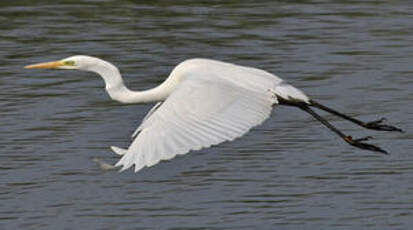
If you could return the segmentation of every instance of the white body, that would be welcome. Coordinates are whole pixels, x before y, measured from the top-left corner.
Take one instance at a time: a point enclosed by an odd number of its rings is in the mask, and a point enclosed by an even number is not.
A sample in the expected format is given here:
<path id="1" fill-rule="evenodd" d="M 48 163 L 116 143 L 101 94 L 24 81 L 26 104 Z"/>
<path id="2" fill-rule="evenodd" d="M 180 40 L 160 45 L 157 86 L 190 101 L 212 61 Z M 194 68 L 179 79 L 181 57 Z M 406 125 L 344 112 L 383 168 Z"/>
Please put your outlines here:
<path id="1" fill-rule="evenodd" d="M 144 91 L 131 91 L 124 84 L 118 69 L 110 63 L 94 57 L 84 56 L 73 56 L 60 61 L 44 63 L 27 66 L 25 68 L 46 68 L 77 69 L 96 72 L 105 80 L 106 89 L 111 98 L 122 103 L 143 103 L 158 102 L 145 118 L 133 135 L 134 139 L 128 149 L 112 147 L 113 151 L 122 156 L 115 166 L 122 166 L 122 171 L 135 164 L 135 172 L 146 166 L 150 167 L 162 160 L 170 159 L 178 155 L 187 153 L 192 150 L 196 150 L 240 137 L 253 127 L 262 123 L 270 115 L 273 105 L 278 103 L 278 98 L 309 103 L 309 98 L 302 92 L 271 73 L 259 69 L 206 59 L 190 59 L 176 66 L 167 79 L 160 86 Z"/>
<path id="2" fill-rule="evenodd" d="M 190 59 L 176 66 L 164 83 L 153 89 L 136 94 L 128 90 L 112 92 L 111 87 L 107 86 L 107 90 L 113 99 L 126 103 L 161 101 L 165 101 L 161 106 L 157 104 L 154 110 L 149 113 L 134 134 L 134 140 L 128 149 L 123 149 L 116 147 L 111 147 L 115 152 L 123 156 L 116 166 L 123 166 L 122 171 L 135 164 L 135 173 L 145 166 L 150 167 L 162 160 L 171 159 L 177 155 L 184 154 L 192 150 L 196 150 L 223 142 L 232 140 L 245 134 L 251 128 L 262 123 L 270 114 L 273 105 L 278 103 L 276 96 L 308 103 L 309 98 L 303 93 L 276 76 L 260 69 L 247 67 L 206 59 Z M 149 95 L 146 99 L 145 95 Z"/>

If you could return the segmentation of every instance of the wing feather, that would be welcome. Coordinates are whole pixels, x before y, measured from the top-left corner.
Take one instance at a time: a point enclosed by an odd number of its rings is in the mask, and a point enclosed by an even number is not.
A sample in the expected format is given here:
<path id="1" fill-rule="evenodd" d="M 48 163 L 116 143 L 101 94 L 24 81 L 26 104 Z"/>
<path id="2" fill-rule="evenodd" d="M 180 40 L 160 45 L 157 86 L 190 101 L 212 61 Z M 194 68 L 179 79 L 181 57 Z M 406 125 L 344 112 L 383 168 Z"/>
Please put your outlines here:
<path id="1" fill-rule="evenodd" d="M 219 78 L 210 76 L 201 78 L 189 78 L 182 80 L 173 93 L 159 107 L 159 103 L 144 120 L 135 133 L 136 137 L 122 158 L 117 162 L 116 166 L 123 166 L 121 170 L 125 170 L 135 164 L 135 173 L 145 166 L 149 167 L 156 164 L 161 160 L 166 160 L 193 150 L 197 150 L 226 141 L 232 140 L 245 134 L 248 130 L 264 121 L 270 114 L 274 100 L 268 93 L 255 90 L 247 89 Z"/>

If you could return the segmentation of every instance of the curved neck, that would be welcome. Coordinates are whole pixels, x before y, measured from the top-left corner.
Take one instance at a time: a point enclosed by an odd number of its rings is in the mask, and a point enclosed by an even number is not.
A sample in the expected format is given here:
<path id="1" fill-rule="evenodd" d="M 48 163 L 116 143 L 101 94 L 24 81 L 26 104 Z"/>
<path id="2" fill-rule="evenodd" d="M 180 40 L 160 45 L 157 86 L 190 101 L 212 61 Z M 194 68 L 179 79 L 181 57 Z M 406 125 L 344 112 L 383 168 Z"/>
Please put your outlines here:
<path id="1" fill-rule="evenodd" d="M 124 83 L 120 73 L 117 67 L 110 63 L 99 59 L 100 60 L 86 70 L 94 72 L 100 75 L 103 79 L 105 83 L 105 88 L 110 97 L 114 100 L 118 101 L 122 103 L 147 103 L 160 101 L 165 100 L 172 90 L 171 85 L 166 81 L 160 85 L 152 89 L 141 91 L 133 91 L 127 88 Z"/>

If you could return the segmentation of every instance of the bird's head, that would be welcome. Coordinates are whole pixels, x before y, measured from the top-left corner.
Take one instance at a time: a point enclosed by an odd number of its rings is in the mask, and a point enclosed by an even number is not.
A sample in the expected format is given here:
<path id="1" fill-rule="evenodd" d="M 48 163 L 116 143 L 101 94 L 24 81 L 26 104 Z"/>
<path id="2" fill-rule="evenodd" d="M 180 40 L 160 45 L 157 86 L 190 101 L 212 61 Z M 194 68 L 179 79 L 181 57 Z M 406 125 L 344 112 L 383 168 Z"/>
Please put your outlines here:
<path id="1" fill-rule="evenodd" d="M 82 55 L 75 55 L 77 56 L 72 56 L 61 60 L 49 62 L 34 64 L 25 66 L 26 69 L 72 69 L 85 70 L 89 70 L 92 66 L 96 64 L 99 59 L 94 57 Z"/>

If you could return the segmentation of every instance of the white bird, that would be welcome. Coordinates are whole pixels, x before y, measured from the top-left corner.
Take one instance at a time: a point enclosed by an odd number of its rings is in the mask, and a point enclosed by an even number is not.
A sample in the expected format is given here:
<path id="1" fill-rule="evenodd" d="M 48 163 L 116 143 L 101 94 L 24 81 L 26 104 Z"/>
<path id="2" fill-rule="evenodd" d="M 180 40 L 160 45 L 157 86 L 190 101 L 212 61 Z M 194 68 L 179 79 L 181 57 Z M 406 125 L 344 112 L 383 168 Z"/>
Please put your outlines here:
<path id="1" fill-rule="evenodd" d="M 197 150 L 215 145 L 225 141 L 230 141 L 245 134 L 249 129 L 260 124 L 269 117 L 273 107 L 277 105 L 295 106 L 309 113 L 350 144 L 359 148 L 385 153 L 381 148 L 363 142 L 371 137 L 355 139 L 345 135 L 312 110 L 311 106 L 327 111 L 369 129 L 392 131 L 403 131 L 395 127 L 381 124 L 384 119 L 371 122 L 363 122 L 333 110 L 312 100 L 301 91 L 271 73 L 255 68 L 242 66 L 209 59 L 189 59 L 176 66 L 165 81 L 155 88 L 143 91 L 132 91 L 126 87 L 119 71 L 113 64 L 95 57 L 78 55 L 58 61 L 29 65 L 24 68 L 30 69 L 39 68 L 76 69 L 94 72 L 102 77 L 106 85 L 105 89 L 111 98 L 122 103 L 158 103 L 151 109 L 133 135 L 134 139 L 128 149 L 111 146 L 113 151 L 122 156 L 115 166 L 122 166 L 122 171 L 135 165 L 135 173 L 145 166 L 149 167 L 156 164 L 161 160 L 171 159 L 177 155 L 185 154 L 192 150 Z"/>

